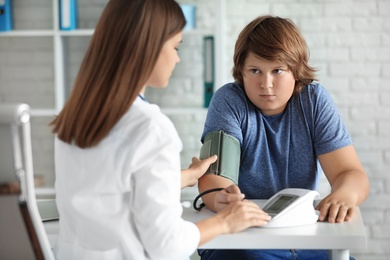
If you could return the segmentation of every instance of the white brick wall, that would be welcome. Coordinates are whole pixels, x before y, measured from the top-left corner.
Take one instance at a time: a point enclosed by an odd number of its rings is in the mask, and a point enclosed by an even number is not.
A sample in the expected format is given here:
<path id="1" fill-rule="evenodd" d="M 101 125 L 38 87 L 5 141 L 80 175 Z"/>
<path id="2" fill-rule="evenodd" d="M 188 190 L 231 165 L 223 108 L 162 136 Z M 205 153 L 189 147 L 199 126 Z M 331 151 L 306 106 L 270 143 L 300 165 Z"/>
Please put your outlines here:
<path id="1" fill-rule="evenodd" d="M 226 14 L 223 35 L 226 40 L 223 44 L 223 57 L 216 63 L 228 70 L 222 74 L 229 76 L 222 81 L 230 81 L 230 70 L 232 66 L 233 47 L 239 32 L 249 21 L 259 15 L 268 13 L 290 18 L 300 27 L 307 40 L 311 53 L 311 64 L 320 69 L 318 77 L 336 100 L 340 111 L 351 134 L 357 151 L 371 181 L 371 191 L 368 199 L 361 207 L 368 237 L 368 248 L 352 253 L 357 259 L 368 260 L 390 260 L 390 122 L 390 0 L 384 0 L 239 0 L 226 0 Z M 27 102 L 35 108 L 54 108 L 52 38 L 0 38 L 0 102 L 11 101 Z M 202 34 L 186 34 L 180 50 L 181 60 L 167 89 L 148 91 L 146 98 L 165 107 L 202 107 L 203 97 Z M 32 119 L 34 166 L 36 173 L 45 175 L 47 185 L 53 185 L 53 160 L 52 137 L 46 126 L 50 121 L 51 117 L 41 117 Z M 176 126 L 183 142 L 182 164 L 184 168 L 190 163 L 191 157 L 197 155 L 200 147 L 199 139 L 206 113 L 203 109 L 194 113 L 168 114 Z M 29 1 L 15 0 L 16 29 L 46 29 L 51 28 L 52 13 L 51 0 L 35 0 Z M 198 29 L 213 31 L 216 27 L 216 0 L 181 0 L 180 3 L 195 3 L 198 7 Z M 77 72 L 81 57 L 89 41 L 88 37 L 70 37 L 66 44 L 70 54 L 68 60 L 70 67 L 67 77 L 71 86 Z M 80 28 L 90 28 L 94 26 L 107 0 L 78 0 L 80 13 Z M 196 193 L 196 188 L 186 190 L 190 197 Z"/>

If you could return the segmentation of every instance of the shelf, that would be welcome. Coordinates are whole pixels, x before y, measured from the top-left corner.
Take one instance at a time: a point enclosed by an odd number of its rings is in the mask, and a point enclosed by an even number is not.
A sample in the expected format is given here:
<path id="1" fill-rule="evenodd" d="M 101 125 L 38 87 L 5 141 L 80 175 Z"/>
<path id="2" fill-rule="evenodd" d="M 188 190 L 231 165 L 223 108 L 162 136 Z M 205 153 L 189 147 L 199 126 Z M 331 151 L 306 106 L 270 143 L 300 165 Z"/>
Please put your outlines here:
<path id="1" fill-rule="evenodd" d="M 191 114 L 201 113 L 205 113 L 207 112 L 207 108 L 170 108 L 162 107 L 161 110 L 164 114 L 171 115 Z"/>
<path id="2" fill-rule="evenodd" d="M 0 37 L 43 37 L 48 36 L 48 37 L 56 35 L 54 30 L 12 30 L 14 31 L 2 32 L 0 33 Z"/>
<path id="3" fill-rule="evenodd" d="M 208 30 L 200 30 L 196 29 L 192 29 L 190 30 L 185 30 L 183 31 L 183 35 L 202 35 L 200 36 L 207 35 L 211 35 L 216 34 Z"/>
<path id="4" fill-rule="evenodd" d="M 94 31 L 94 29 L 78 29 L 74 30 L 68 30 L 70 31 L 62 30 L 57 31 L 55 30 L 15 30 L 4 32 L 0 32 L 0 37 L 36 37 L 49 36 L 47 37 L 53 36 L 57 34 L 61 36 L 89 36 L 93 35 Z M 185 35 L 210 35 L 213 33 L 207 30 L 189 30 L 187 31 L 183 31 L 184 36 Z"/>
<path id="5" fill-rule="evenodd" d="M 51 199 L 55 198 L 56 192 L 55 193 L 55 188 L 47 187 L 36 187 L 35 190 L 35 194 L 37 199 Z"/>
<path id="6" fill-rule="evenodd" d="M 192 108 L 191 107 L 187 108 L 164 108 L 165 107 L 161 108 L 161 110 L 164 114 L 169 115 L 185 115 L 194 114 L 205 113 L 207 112 L 207 108 L 200 107 L 196 107 Z M 32 109 L 31 111 L 31 115 L 37 117 L 55 116 L 60 112 L 55 109 Z"/>
<path id="7" fill-rule="evenodd" d="M 31 112 L 31 116 L 38 116 L 36 117 L 43 116 L 41 117 L 50 116 L 54 116 L 59 113 L 58 112 L 58 111 L 54 109 L 32 109 Z"/>
<path id="8" fill-rule="evenodd" d="M 55 189 L 51 187 L 39 187 L 35 188 L 35 191 L 37 195 L 54 195 L 55 193 Z"/>
<path id="9" fill-rule="evenodd" d="M 205 113 L 207 112 L 207 108 L 161 108 L 161 110 L 164 114 L 169 115 L 185 115 L 194 114 Z M 55 116 L 60 112 L 54 109 L 32 109 L 31 112 L 31 116 L 36 117 L 48 117 Z"/>
<path id="10" fill-rule="evenodd" d="M 74 30 L 66 31 L 44 30 L 15 30 L 6 32 L 2 32 L 0 33 L 0 37 L 46 37 L 44 36 L 51 37 L 57 35 L 57 34 L 61 36 L 89 36 L 93 35 L 94 31 L 94 29 L 78 29 Z"/>
<path id="11" fill-rule="evenodd" d="M 62 36 L 89 36 L 93 35 L 94 31 L 94 29 L 75 29 L 77 30 L 61 31 L 58 33 Z"/>

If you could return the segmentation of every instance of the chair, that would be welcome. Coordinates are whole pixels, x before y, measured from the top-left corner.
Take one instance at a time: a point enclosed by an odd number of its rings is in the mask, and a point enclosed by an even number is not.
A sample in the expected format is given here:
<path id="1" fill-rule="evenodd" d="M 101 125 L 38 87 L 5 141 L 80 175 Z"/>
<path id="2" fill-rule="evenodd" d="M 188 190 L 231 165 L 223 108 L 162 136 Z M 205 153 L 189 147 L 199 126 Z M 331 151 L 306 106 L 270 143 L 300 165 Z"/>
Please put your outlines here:
<path id="1" fill-rule="evenodd" d="M 31 140 L 30 125 L 30 109 L 28 105 L 24 104 L 7 104 L 1 103 L 0 106 L 0 251 L 1 259 L 55 259 L 41 219 L 36 203 L 33 172 Z"/>

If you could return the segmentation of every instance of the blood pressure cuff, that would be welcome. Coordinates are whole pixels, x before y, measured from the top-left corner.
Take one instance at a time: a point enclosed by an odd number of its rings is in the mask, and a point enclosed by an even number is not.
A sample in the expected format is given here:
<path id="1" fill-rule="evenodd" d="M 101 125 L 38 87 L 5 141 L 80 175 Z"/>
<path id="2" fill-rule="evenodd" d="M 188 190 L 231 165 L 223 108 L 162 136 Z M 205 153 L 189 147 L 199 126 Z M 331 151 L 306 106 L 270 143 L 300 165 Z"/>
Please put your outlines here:
<path id="1" fill-rule="evenodd" d="M 230 179 L 233 183 L 238 184 L 239 171 L 241 151 L 240 144 L 237 138 L 227 134 L 222 130 L 220 131 L 214 131 L 209 133 L 205 136 L 203 144 L 200 151 L 200 159 L 204 159 L 209 157 L 213 155 L 217 155 L 218 157 L 217 161 L 210 165 L 209 169 L 207 170 L 206 174 L 213 174 L 221 176 Z"/>

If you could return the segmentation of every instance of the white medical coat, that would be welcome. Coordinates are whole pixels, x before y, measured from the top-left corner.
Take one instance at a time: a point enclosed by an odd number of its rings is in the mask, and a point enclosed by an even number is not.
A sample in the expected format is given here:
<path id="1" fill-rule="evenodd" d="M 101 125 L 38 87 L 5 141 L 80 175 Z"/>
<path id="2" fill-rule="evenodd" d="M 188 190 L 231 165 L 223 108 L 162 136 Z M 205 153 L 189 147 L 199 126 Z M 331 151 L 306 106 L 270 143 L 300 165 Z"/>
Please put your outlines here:
<path id="1" fill-rule="evenodd" d="M 129 110 L 103 140 L 95 147 L 83 149 L 63 142 L 56 138 L 55 143 L 56 196 L 60 217 L 59 239 L 55 251 L 57 259 L 110 259 L 132 259 L 136 260 L 149 259 L 187 259 L 196 250 L 200 237 L 198 228 L 192 223 L 181 219 L 182 207 L 180 201 L 181 174 L 180 155 L 182 144 L 172 123 L 160 110 L 156 105 L 151 105 L 138 97 Z"/>

